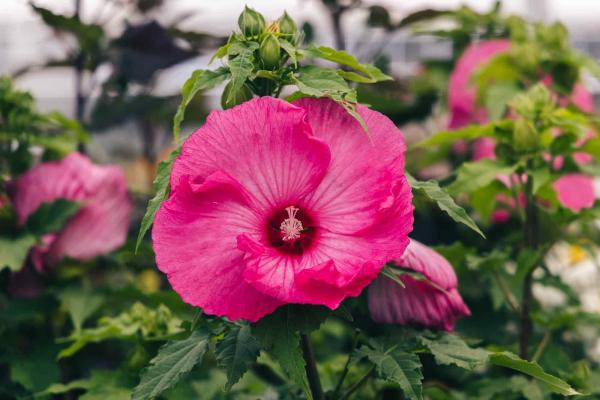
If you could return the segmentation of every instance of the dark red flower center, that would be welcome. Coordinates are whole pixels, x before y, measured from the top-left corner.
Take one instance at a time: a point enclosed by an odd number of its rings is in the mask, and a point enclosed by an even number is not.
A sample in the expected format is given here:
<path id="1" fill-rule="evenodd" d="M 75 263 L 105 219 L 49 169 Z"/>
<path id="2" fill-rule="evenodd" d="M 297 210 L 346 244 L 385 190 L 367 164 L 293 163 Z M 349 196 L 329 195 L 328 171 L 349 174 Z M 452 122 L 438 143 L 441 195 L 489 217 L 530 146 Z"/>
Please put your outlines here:
<path id="1" fill-rule="evenodd" d="M 315 240 L 317 232 L 317 227 L 313 218 L 304 210 L 293 205 L 276 210 L 267 220 L 266 229 L 267 238 L 271 246 L 283 253 L 293 255 L 301 255 L 312 246 Z"/>

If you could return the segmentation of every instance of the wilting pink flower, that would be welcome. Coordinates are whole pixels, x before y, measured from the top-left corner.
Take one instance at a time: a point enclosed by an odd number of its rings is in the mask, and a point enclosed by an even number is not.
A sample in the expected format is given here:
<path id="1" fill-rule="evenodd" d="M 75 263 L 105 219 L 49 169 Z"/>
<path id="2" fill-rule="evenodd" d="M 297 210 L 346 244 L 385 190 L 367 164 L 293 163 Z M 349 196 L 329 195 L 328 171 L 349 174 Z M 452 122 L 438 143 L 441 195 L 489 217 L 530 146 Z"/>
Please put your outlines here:
<path id="1" fill-rule="evenodd" d="M 402 275 L 398 278 L 404 283 L 405 289 L 389 278 L 382 276 L 378 277 L 369 288 L 368 296 L 369 310 L 375 322 L 405 325 L 419 325 L 452 331 L 456 319 L 470 315 L 470 311 L 462 299 L 457 289 L 457 277 L 451 265 L 445 258 L 435 251 L 419 242 L 412 239 L 404 254 L 396 263 L 397 267 L 422 274 L 427 280 L 419 280 L 407 275 Z"/>
<path id="2" fill-rule="evenodd" d="M 11 197 L 17 213 L 19 223 L 24 224 L 30 214 L 36 211 L 42 203 L 49 203 L 61 198 L 80 203 L 81 207 L 66 223 L 61 230 L 44 236 L 41 243 L 32 250 L 31 258 L 37 270 L 53 265 L 65 257 L 81 260 L 88 260 L 94 257 L 114 250 L 125 242 L 132 204 L 128 196 L 124 175 L 118 167 L 94 165 L 89 159 L 78 153 L 73 153 L 61 160 L 43 163 L 38 165 L 16 179 L 11 185 Z"/>
<path id="3" fill-rule="evenodd" d="M 412 228 L 411 192 L 404 175 L 404 159 L 405 145 L 401 133 L 388 118 L 364 107 L 357 109 L 369 127 L 368 135 L 338 104 L 326 99 L 303 99 L 291 104 L 268 96 L 251 100 L 226 111 L 212 111 L 204 125 L 187 139 L 172 168 L 170 198 L 162 205 L 155 218 L 152 237 L 158 267 L 166 273 L 172 286 L 186 302 L 201 307 L 207 313 L 237 319 L 255 321 L 284 303 L 321 304 L 335 309 L 346 296 L 355 296 L 376 277 L 386 261 L 400 257 L 408 243 L 407 235 Z"/>
<path id="4" fill-rule="evenodd" d="M 577 212 L 582 209 L 592 207 L 596 198 L 594 188 L 593 178 L 584 174 L 574 173 L 570 173 L 562 176 L 552 184 L 557 194 L 559 202 L 565 207 Z"/>

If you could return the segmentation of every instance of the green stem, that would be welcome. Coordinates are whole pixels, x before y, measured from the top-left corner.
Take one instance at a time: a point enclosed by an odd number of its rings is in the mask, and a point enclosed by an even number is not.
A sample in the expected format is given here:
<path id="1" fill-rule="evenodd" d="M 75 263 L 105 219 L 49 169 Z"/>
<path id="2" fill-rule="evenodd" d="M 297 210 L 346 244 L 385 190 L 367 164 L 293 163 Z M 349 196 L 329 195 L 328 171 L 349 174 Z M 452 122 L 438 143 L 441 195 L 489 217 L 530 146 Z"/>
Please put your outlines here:
<path id="1" fill-rule="evenodd" d="M 537 362 L 542 355 L 545 349 L 549 343 L 551 339 L 552 335 L 551 331 L 546 331 L 534 354 L 531 361 L 536 362 Z"/>
<path id="2" fill-rule="evenodd" d="M 307 334 L 301 334 L 301 345 L 303 353 L 304 358 L 306 363 L 306 370 L 310 388 L 314 400 L 323 400 L 325 399 L 317 369 L 313 350 L 311 345 L 310 340 Z"/>
<path id="3" fill-rule="evenodd" d="M 493 277 L 500 289 L 507 303 L 513 311 L 517 316 L 520 312 L 519 307 L 517 301 L 512 294 L 506 283 L 497 271 L 494 271 L 492 274 Z"/>
<path id="4" fill-rule="evenodd" d="M 352 348 L 350 353 L 345 364 L 341 375 L 337 383 L 332 396 L 333 400 L 337 398 L 341 390 L 344 381 L 349 371 L 350 364 L 351 360 L 351 355 L 358 343 L 359 330 L 356 328 L 353 339 Z"/>
<path id="5" fill-rule="evenodd" d="M 364 375 L 347 390 L 339 399 L 340 400 L 346 400 L 357 390 L 369 379 L 374 372 L 375 370 L 375 366 L 374 366 L 369 369 L 370 370 Z"/>
<path id="6" fill-rule="evenodd" d="M 535 266 L 527 273 L 523 282 L 522 291 L 521 316 L 520 321 L 520 339 L 519 343 L 520 357 L 527 360 L 528 354 L 529 340 L 531 335 L 532 327 L 532 323 L 530 313 L 532 298 L 532 292 L 533 274 Z M 537 235 L 539 227 L 537 210 L 533 194 L 533 178 L 530 174 L 525 185 L 525 196 L 526 200 L 525 209 L 524 240 L 525 247 L 536 249 L 538 246 L 538 239 Z"/>

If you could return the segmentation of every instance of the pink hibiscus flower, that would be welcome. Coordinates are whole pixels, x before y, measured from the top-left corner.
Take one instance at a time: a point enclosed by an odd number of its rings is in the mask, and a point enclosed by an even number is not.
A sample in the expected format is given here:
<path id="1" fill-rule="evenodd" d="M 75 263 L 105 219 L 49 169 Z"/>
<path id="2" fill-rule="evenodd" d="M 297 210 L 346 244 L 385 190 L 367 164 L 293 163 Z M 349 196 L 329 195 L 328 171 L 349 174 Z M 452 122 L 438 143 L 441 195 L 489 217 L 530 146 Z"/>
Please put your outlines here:
<path id="1" fill-rule="evenodd" d="M 594 187 L 593 178 L 584 174 L 576 173 L 570 173 L 562 176 L 552 184 L 557 194 L 559 202 L 565 207 L 577 212 L 578 212 L 585 208 L 589 208 L 593 207 L 596 197 Z"/>
<path id="2" fill-rule="evenodd" d="M 358 123 L 338 105 L 328 99 L 303 99 L 291 104 L 275 98 L 263 97 L 251 100 L 226 111 L 212 111 L 204 125 L 187 139 L 172 168 L 170 198 L 163 203 L 155 218 L 152 235 L 157 264 L 184 301 L 202 308 L 206 313 L 237 319 L 255 321 L 285 303 L 319 304 L 335 309 L 345 297 L 356 295 L 377 276 L 385 262 L 400 257 L 408 243 L 413 220 L 410 188 L 404 175 L 404 141 L 401 133 L 388 118 L 364 107 L 357 109 L 370 129 L 368 137 Z"/>
<path id="3" fill-rule="evenodd" d="M 503 39 L 494 39 L 474 43 L 469 46 L 458 59 L 449 81 L 448 96 L 448 102 L 450 117 L 448 125 L 448 129 L 458 129 L 470 124 L 477 123 L 482 124 L 488 122 L 488 116 L 484 107 L 477 105 L 476 98 L 476 89 L 471 80 L 475 71 L 484 64 L 488 63 L 495 56 L 508 51 L 511 44 L 509 40 Z M 571 102 L 584 111 L 593 112 L 593 97 L 582 84 L 576 83 L 570 96 L 558 98 L 560 106 L 566 106 Z M 552 83 L 552 76 L 546 76 L 540 81 L 549 87 Z"/>
<path id="4" fill-rule="evenodd" d="M 65 257 L 72 258 L 85 261 L 118 248 L 125 242 L 132 204 L 128 196 L 125 178 L 121 170 L 115 166 L 103 166 L 95 165 L 86 157 L 78 153 L 73 153 L 61 160 L 39 164 L 16 179 L 11 185 L 11 197 L 17 213 L 19 223 L 24 224 L 29 216 L 43 203 L 49 203 L 61 198 L 80 203 L 82 207 L 66 223 L 60 231 L 45 235 L 42 239 L 42 243 L 32 250 L 31 258 L 37 270 L 41 270 L 46 266 L 52 266 Z"/>
<path id="5" fill-rule="evenodd" d="M 369 310 L 374 321 L 381 323 L 408 325 L 418 325 L 452 331 L 456 319 L 470 315 L 470 311 L 462 299 L 457 289 L 457 277 L 451 265 L 445 258 L 435 251 L 419 242 L 412 239 L 404 254 L 396 263 L 397 267 L 420 273 L 431 282 L 424 281 L 405 275 L 399 277 L 404 284 L 405 288 L 385 276 L 379 276 L 369 288 L 368 296 Z"/>

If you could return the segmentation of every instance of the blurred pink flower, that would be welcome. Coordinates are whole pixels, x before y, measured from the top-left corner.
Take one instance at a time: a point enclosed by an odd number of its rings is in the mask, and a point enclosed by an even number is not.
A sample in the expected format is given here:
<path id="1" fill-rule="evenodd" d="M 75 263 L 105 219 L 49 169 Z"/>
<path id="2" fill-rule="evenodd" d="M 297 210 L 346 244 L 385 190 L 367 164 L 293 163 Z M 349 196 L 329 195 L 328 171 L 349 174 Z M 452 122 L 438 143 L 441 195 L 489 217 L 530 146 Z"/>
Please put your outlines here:
<path id="1" fill-rule="evenodd" d="M 559 202 L 565 207 L 570 209 L 573 211 L 578 212 L 585 208 L 592 208 L 596 198 L 594 187 L 593 178 L 584 174 L 576 173 L 572 173 L 570 174 L 565 174 L 553 183 L 553 187 L 556 191 Z"/>
<path id="2" fill-rule="evenodd" d="M 82 207 L 67 222 L 60 231 L 45 235 L 41 243 L 32 250 L 31 257 L 36 269 L 40 270 L 47 266 L 52 266 L 65 257 L 72 258 L 85 261 L 118 248 L 125 242 L 132 204 L 128 196 L 125 178 L 119 167 L 94 165 L 89 159 L 78 153 L 73 153 L 61 160 L 43 163 L 36 166 L 11 183 L 11 197 L 17 213 L 19 223 L 24 224 L 29 216 L 43 203 L 49 203 L 61 198 L 80 203 Z"/>
<path id="3" fill-rule="evenodd" d="M 400 257 L 406 248 L 413 220 L 410 188 L 404 175 L 405 144 L 401 132 L 385 116 L 364 107 L 357 109 L 370 129 L 368 137 L 359 124 L 338 105 L 327 99 L 303 99 L 291 104 L 268 96 L 251 100 L 226 111 L 212 111 L 204 125 L 187 139 L 171 170 L 171 196 L 162 206 L 156 216 L 152 237 L 158 267 L 166 273 L 172 286 L 186 302 L 202 308 L 206 313 L 237 319 L 255 321 L 286 303 L 320 304 L 335 309 L 345 297 L 356 295 L 377 276 L 385 262 Z"/>
<path id="4" fill-rule="evenodd" d="M 422 274 L 429 282 L 421 280 L 405 275 L 399 277 L 406 287 L 402 288 L 399 284 L 384 276 L 379 276 L 369 288 L 368 296 L 369 310 L 374 321 L 381 323 L 408 325 L 418 325 L 452 331 L 456 319 L 470 315 L 470 311 L 462 299 L 457 289 L 457 277 L 451 265 L 445 258 L 435 251 L 419 242 L 412 239 L 404 254 L 396 263 L 397 267 Z"/>
<path id="5" fill-rule="evenodd" d="M 471 80 L 472 76 L 476 69 L 489 61 L 498 54 L 507 51 L 510 47 L 510 41 L 505 39 L 497 39 L 478 42 L 472 44 L 465 50 L 457 61 L 454 69 L 450 77 L 448 92 L 448 103 L 450 112 L 449 129 L 457 129 L 472 123 L 486 123 L 488 120 L 487 111 L 482 107 L 477 106 L 476 101 L 476 89 Z"/>

